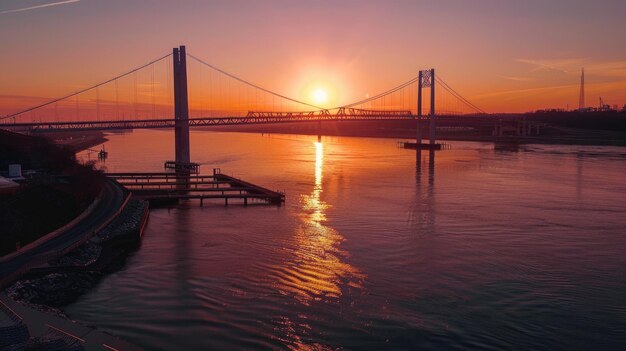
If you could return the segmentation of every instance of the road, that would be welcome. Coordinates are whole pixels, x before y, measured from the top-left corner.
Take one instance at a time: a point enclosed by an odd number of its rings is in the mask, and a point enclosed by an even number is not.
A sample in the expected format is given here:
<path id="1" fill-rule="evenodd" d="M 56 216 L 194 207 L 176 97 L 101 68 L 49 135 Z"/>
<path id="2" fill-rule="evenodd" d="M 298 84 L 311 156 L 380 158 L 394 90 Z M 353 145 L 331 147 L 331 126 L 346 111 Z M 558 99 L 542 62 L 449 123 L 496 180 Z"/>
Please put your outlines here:
<path id="1" fill-rule="evenodd" d="M 29 267 L 45 262 L 49 256 L 57 253 L 79 242 L 84 236 L 98 228 L 116 214 L 125 201 L 127 194 L 125 190 L 110 179 L 105 179 L 100 201 L 89 215 L 62 233 L 51 239 L 0 264 L 0 287 L 8 284 L 11 280 L 17 278 L 15 273 Z"/>

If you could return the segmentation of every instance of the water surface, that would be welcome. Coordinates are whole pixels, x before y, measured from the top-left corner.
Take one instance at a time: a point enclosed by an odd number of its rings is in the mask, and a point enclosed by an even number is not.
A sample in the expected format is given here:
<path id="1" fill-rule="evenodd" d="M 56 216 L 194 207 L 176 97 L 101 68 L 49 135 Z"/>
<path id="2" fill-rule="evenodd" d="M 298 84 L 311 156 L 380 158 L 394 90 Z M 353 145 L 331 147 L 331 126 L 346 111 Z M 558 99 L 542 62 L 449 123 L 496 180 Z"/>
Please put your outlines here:
<path id="1" fill-rule="evenodd" d="M 122 270 L 105 278 L 96 288 L 66 310 L 72 318 L 93 325 L 151 350 L 260 349 L 328 350 L 347 349 L 620 349 L 626 345 L 626 148 L 528 145 L 513 149 L 486 143 L 454 142 L 451 149 L 433 154 L 398 148 L 395 140 L 362 138 L 318 138 L 309 136 L 192 132 L 192 160 L 201 163 L 204 174 L 215 168 L 264 186 L 287 192 L 287 201 L 283 207 L 205 205 L 190 200 L 173 209 L 153 209 L 142 245 Z M 161 171 L 164 160 L 173 158 L 173 132 L 138 131 L 109 137 L 106 166 L 109 171 Z"/>

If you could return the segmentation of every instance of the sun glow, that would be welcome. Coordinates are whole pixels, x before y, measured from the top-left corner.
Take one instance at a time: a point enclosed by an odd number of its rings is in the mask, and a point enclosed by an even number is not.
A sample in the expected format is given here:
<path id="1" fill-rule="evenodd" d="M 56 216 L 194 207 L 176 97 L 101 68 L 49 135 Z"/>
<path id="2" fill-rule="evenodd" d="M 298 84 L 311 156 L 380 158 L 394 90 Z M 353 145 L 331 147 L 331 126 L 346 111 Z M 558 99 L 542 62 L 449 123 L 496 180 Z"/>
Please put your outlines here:
<path id="1" fill-rule="evenodd" d="M 313 91 L 312 95 L 314 103 L 322 105 L 328 102 L 328 94 L 326 90 L 321 88 L 318 88 Z"/>

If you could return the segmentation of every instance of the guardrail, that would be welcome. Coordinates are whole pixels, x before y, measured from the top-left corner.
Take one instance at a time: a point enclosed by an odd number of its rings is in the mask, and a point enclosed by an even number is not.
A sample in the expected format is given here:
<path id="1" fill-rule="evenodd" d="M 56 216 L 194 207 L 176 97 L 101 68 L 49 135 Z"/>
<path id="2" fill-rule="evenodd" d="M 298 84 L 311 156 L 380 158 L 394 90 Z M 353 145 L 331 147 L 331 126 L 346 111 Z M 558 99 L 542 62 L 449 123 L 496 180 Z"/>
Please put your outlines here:
<path id="1" fill-rule="evenodd" d="M 0 349 L 27 341 L 31 337 L 27 326 L 23 321 L 22 317 L 11 308 L 3 302 L 0 297 L 0 313 L 4 313 L 14 324 L 0 327 Z"/>
<path id="2" fill-rule="evenodd" d="M 45 335 L 62 341 L 67 349 L 71 348 L 73 350 L 77 348 L 77 347 L 84 350 L 86 341 L 78 336 L 77 336 L 65 331 L 46 323 L 46 330 Z"/>
<path id="3" fill-rule="evenodd" d="M 23 319 L 20 315 L 7 305 L 0 298 L 0 310 L 6 314 L 11 320 L 18 324 L 22 324 L 23 323 Z"/>

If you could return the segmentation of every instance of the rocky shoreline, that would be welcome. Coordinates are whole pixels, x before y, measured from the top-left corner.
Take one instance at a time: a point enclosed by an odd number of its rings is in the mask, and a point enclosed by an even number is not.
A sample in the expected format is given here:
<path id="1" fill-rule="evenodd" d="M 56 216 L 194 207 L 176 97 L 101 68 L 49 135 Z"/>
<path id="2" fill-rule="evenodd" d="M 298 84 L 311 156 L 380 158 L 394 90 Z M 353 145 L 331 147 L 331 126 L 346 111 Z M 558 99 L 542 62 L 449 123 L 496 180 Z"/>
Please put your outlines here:
<path id="1" fill-rule="evenodd" d="M 116 219 L 100 232 L 86 243 L 65 255 L 49 262 L 47 266 L 33 269 L 6 290 L 8 295 L 16 301 L 36 305 L 42 305 L 47 307 L 58 308 L 65 306 L 73 302 L 95 285 L 102 276 L 120 268 L 129 252 L 133 250 L 139 242 L 142 228 L 148 205 L 143 201 L 131 200 Z"/>
<path id="2" fill-rule="evenodd" d="M 6 294 L 15 301 L 30 308 L 62 318 L 69 319 L 61 308 L 74 302 L 81 296 L 93 288 L 106 274 L 116 271 L 122 267 L 127 257 L 139 244 L 149 213 L 148 202 L 131 199 L 117 217 L 106 227 L 85 243 L 74 250 L 60 257 L 49 261 L 46 265 L 32 269 L 19 280 L 6 289 Z M 6 345 L 0 344 L 0 350 L 18 350 L 33 349 L 33 345 L 39 350 L 48 350 L 65 349 L 56 347 L 59 341 L 31 337 L 27 339 L 21 338 L 17 343 Z M 4 335 L 0 327 L 0 338 Z"/>

